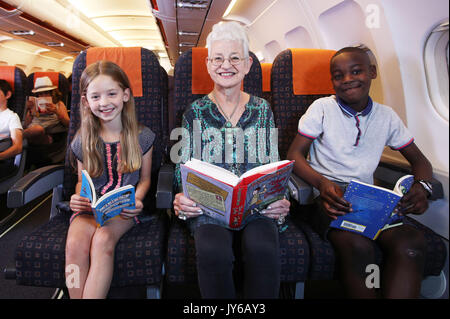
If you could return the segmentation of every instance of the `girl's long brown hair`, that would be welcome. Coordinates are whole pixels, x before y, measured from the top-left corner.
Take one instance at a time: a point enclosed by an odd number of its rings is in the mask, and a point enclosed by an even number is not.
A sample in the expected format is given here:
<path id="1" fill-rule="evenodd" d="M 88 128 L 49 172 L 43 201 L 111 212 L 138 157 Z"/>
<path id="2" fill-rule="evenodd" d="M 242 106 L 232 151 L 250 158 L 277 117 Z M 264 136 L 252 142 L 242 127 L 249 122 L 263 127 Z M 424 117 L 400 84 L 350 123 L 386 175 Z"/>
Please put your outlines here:
<path id="1" fill-rule="evenodd" d="M 83 158 L 83 165 L 91 177 L 99 177 L 103 172 L 104 166 L 103 159 L 104 149 L 102 141 L 100 138 L 101 124 L 100 120 L 93 114 L 88 106 L 83 104 L 83 100 L 86 101 L 86 95 L 87 89 L 92 80 L 99 75 L 105 75 L 109 76 L 118 83 L 123 90 L 130 89 L 130 97 L 127 103 L 125 101 L 121 115 L 122 125 L 122 131 L 120 137 L 121 152 L 120 157 L 121 163 L 118 169 L 123 173 L 128 173 L 140 169 L 142 162 L 142 155 L 140 145 L 138 140 L 139 128 L 135 111 L 135 105 L 129 81 L 127 76 L 119 66 L 112 62 L 103 60 L 90 65 L 83 71 L 80 81 L 80 90 L 82 98 L 80 102 L 81 126 L 76 135 L 81 135 Z"/>

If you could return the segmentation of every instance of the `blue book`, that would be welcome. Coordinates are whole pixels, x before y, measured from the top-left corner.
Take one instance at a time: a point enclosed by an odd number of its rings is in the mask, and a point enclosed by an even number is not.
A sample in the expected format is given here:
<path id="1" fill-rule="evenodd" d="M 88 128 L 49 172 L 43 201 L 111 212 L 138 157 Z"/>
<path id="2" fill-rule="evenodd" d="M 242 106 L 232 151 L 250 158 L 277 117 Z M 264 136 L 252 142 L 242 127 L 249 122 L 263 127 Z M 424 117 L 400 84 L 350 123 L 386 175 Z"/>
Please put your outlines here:
<path id="1" fill-rule="evenodd" d="M 120 214 L 123 209 L 135 209 L 135 187 L 132 185 L 126 185 L 108 192 L 99 198 L 97 198 L 93 182 L 86 170 L 82 170 L 82 180 L 80 196 L 90 199 L 93 213 L 96 221 L 98 225 L 103 226 L 106 221 Z"/>
<path id="2" fill-rule="evenodd" d="M 390 190 L 385 188 L 356 181 L 351 181 L 346 190 L 343 198 L 352 204 L 353 211 L 337 218 L 331 222 L 330 227 L 336 228 L 358 233 L 371 239 L 375 240 L 382 231 L 402 224 L 403 216 L 398 215 L 397 205 L 403 195 L 407 193 L 414 182 L 414 175 L 407 175 L 400 178 L 397 182 L 393 190 Z"/>

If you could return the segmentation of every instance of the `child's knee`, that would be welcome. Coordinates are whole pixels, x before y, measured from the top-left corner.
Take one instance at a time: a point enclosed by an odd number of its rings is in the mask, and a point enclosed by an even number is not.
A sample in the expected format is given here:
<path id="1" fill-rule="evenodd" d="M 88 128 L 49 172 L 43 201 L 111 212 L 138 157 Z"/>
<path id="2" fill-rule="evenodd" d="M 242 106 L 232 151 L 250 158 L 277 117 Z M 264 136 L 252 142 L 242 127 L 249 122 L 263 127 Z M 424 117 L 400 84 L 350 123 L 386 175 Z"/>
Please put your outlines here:
<path id="1" fill-rule="evenodd" d="M 422 232 L 415 230 L 408 231 L 408 233 L 395 241 L 392 245 L 391 253 L 395 254 L 398 257 L 402 257 L 413 260 L 417 260 L 421 261 L 425 258 L 426 248 L 426 240 Z"/>
<path id="2" fill-rule="evenodd" d="M 374 262 L 375 254 L 374 245 L 372 241 L 360 235 L 345 231 L 334 231 L 336 232 L 331 232 L 329 237 L 333 245 L 336 249 L 341 257 L 352 260 L 361 264 L 361 263 L 366 265 Z"/>
<path id="3" fill-rule="evenodd" d="M 66 243 L 65 252 L 66 258 L 66 260 L 76 260 L 74 259 L 89 257 L 90 250 L 89 243 L 82 240 L 77 239 L 79 238 L 68 237 Z"/>
<path id="4" fill-rule="evenodd" d="M 91 244 L 91 256 L 96 256 L 101 255 L 110 257 L 114 255 L 115 247 L 116 243 L 114 239 L 114 237 L 112 233 L 108 231 L 97 231 L 94 235 Z"/>

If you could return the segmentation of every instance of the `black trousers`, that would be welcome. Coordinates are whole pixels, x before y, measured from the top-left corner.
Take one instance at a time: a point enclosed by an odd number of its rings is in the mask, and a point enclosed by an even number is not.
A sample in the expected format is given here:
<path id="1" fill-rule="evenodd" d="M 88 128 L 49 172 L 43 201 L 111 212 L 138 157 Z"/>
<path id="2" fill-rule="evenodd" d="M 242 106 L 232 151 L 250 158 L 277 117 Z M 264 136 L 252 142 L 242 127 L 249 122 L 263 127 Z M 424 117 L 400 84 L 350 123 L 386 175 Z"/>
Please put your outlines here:
<path id="1" fill-rule="evenodd" d="M 278 298 L 279 294 L 280 278 L 279 233 L 275 222 L 264 218 L 260 218 L 252 221 L 241 230 L 237 231 L 227 229 L 218 225 L 206 224 L 199 226 L 196 230 L 194 235 L 197 255 L 197 267 L 200 290 L 203 298 L 236 298 L 236 292 L 233 277 L 233 272 L 235 257 L 235 251 L 241 252 L 241 258 L 243 265 L 243 298 Z M 233 249 L 233 243 L 239 242 L 239 249 Z"/>

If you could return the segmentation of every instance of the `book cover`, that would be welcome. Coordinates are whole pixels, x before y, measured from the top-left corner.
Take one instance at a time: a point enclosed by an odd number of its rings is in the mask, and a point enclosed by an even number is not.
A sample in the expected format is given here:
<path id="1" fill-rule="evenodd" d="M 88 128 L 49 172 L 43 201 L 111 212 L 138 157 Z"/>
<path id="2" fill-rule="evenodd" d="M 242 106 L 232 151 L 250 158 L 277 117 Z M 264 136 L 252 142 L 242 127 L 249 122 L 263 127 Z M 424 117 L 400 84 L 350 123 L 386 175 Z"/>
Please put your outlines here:
<path id="1" fill-rule="evenodd" d="M 365 236 L 371 239 L 376 239 L 381 231 L 388 228 L 402 224 L 401 220 L 403 216 L 398 215 L 396 207 L 403 195 L 405 195 L 414 181 L 413 175 L 407 175 L 399 179 L 393 191 L 385 188 L 356 181 L 351 181 L 346 190 L 343 198 L 352 204 L 353 211 L 337 218 L 330 223 L 330 227 L 351 231 Z"/>
<path id="2" fill-rule="evenodd" d="M 266 164 L 251 170 L 239 177 L 224 169 L 212 164 L 193 159 L 181 165 L 181 174 L 183 189 L 185 196 L 195 201 L 206 214 L 219 220 L 230 227 L 235 228 L 239 227 L 248 216 L 258 212 L 264 208 L 269 204 L 275 201 L 283 198 L 293 166 L 293 161 L 282 161 L 274 163 Z"/>
<path id="3" fill-rule="evenodd" d="M 82 170 L 82 180 L 80 196 L 85 197 L 90 199 L 93 213 L 98 225 L 103 226 L 106 221 L 120 214 L 123 209 L 135 209 L 135 187 L 132 185 L 126 185 L 115 189 L 105 194 L 97 199 L 95 189 L 92 180 L 86 170 Z"/>

